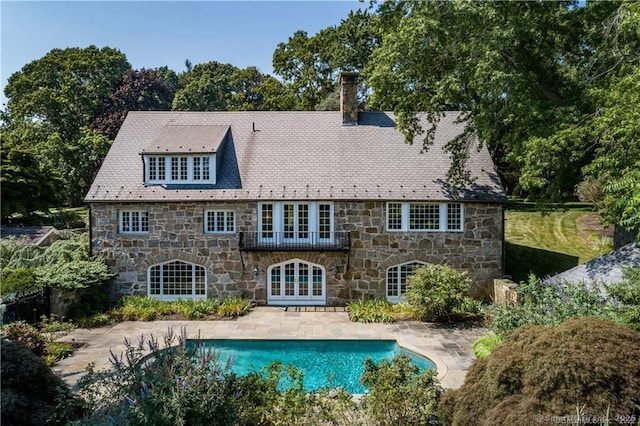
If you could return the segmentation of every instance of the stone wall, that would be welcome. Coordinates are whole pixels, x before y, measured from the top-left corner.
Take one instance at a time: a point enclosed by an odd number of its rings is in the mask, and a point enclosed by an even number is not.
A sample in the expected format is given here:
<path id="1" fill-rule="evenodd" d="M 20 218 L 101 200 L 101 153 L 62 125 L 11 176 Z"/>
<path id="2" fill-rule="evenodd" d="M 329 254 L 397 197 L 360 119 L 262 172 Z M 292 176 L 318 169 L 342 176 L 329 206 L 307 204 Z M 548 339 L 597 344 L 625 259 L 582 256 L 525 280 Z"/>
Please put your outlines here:
<path id="1" fill-rule="evenodd" d="M 464 232 L 386 232 L 385 227 L 385 202 L 363 201 L 344 202 L 338 201 L 334 203 L 335 231 L 351 231 L 351 252 L 240 252 L 238 234 L 226 235 L 204 234 L 204 209 L 233 209 L 236 213 L 236 231 L 257 231 L 257 202 L 217 203 L 187 203 L 93 204 L 91 208 L 93 254 L 102 256 L 110 267 L 119 274 L 113 288 L 113 296 L 147 293 L 147 271 L 150 265 L 177 259 L 204 266 L 207 271 L 208 297 L 223 299 L 235 295 L 253 298 L 259 303 L 266 304 L 267 269 L 270 265 L 291 259 L 298 259 L 322 265 L 327 273 L 327 304 L 334 305 L 365 297 L 385 297 L 386 269 L 392 266 L 416 260 L 431 263 L 442 263 L 467 272 L 473 281 L 472 295 L 481 298 L 490 298 L 493 288 L 493 279 L 502 277 L 502 243 L 503 233 L 502 206 L 498 204 L 469 203 L 464 206 Z M 149 211 L 149 235 L 127 235 L 118 233 L 118 212 L 122 209 L 143 209 Z"/>

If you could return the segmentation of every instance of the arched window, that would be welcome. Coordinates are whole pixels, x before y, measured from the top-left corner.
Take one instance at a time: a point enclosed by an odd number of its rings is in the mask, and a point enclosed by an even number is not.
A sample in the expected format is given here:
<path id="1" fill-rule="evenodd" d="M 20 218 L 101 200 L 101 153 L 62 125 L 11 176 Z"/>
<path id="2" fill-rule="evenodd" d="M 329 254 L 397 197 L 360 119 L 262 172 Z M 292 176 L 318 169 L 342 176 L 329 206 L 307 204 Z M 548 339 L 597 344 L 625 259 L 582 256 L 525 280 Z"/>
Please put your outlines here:
<path id="1" fill-rule="evenodd" d="M 425 262 L 417 261 L 413 261 L 404 263 L 387 268 L 386 279 L 386 298 L 391 302 L 397 302 L 401 301 L 406 291 L 407 277 L 413 274 L 415 269 L 426 264 Z"/>
<path id="2" fill-rule="evenodd" d="M 206 269 L 202 266 L 177 260 L 171 261 L 152 266 L 148 269 L 148 293 L 149 297 L 171 300 L 193 298 L 206 298 L 207 285 L 206 274 Z"/>

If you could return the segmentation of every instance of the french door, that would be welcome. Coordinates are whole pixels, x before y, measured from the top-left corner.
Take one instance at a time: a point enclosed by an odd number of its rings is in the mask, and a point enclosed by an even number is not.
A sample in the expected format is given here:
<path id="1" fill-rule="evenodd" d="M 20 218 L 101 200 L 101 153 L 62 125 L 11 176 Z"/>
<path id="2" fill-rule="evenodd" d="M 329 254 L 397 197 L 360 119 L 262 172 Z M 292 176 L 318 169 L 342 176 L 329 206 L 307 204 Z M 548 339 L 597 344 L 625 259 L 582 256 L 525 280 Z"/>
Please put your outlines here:
<path id="1" fill-rule="evenodd" d="M 307 262 L 297 259 L 295 259 L 270 266 L 268 270 L 268 303 L 271 304 L 289 305 L 293 304 L 304 305 L 319 304 L 324 305 L 326 302 L 326 275 L 325 270 L 322 266 Z"/>

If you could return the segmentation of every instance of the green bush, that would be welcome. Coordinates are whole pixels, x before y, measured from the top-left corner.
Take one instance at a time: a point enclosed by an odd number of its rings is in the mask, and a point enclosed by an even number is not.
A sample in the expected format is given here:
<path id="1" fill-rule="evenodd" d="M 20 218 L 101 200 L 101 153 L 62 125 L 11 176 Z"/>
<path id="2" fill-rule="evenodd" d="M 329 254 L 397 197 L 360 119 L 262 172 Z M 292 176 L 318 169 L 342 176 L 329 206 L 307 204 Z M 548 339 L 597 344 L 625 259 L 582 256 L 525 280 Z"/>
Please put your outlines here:
<path id="1" fill-rule="evenodd" d="M 497 334 L 504 336 L 512 330 L 527 324 L 544 325 L 557 325 L 570 318 L 578 316 L 593 316 L 603 318 L 616 319 L 616 309 L 608 305 L 604 296 L 597 288 L 587 286 L 582 283 L 565 283 L 561 284 L 538 280 L 535 276 L 531 275 L 528 282 L 521 283 L 518 290 L 520 302 L 516 304 L 495 305 L 485 311 L 485 320 L 487 327 Z"/>
<path id="2" fill-rule="evenodd" d="M 472 426 L 481 424 L 502 425 L 531 424 L 531 420 L 541 415 L 560 416 L 574 416 L 578 407 L 584 416 L 602 416 L 608 413 L 612 419 L 640 415 L 640 333 L 609 321 L 591 317 L 580 317 L 571 319 L 557 326 L 526 326 L 513 331 L 486 359 L 474 361 L 466 376 L 463 386 L 456 390 L 448 390 L 441 401 L 439 412 L 445 424 Z"/>
<path id="3" fill-rule="evenodd" d="M 370 358 L 365 362 L 364 369 L 360 382 L 369 389 L 369 393 L 364 396 L 362 400 L 364 412 L 373 424 L 380 426 L 393 425 L 425 425 L 434 423 L 437 419 L 436 414 L 439 400 L 443 392 L 443 388 L 439 384 L 435 370 L 428 370 L 421 372 L 417 366 L 411 363 L 410 358 L 405 355 L 398 355 L 391 360 L 382 359 L 377 365 Z"/>
<path id="4" fill-rule="evenodd" d="M 503 342 L 503 338 L 499 336 L 492 332 L 489 333 L 479 338 L 474 342 L 472 347 L 474 352 L 475 357 L 478 359 L 483 359 L 489 356 L 494 349 Z"/>
<path id="5" fill-rule="evenodd" d="M 423 321 L 435 321 L 450 320 L 455 316 L 468 313 L 469 308 L 473 311 L 477 310 L 478 305 L 472 301 L 468 295 L 471 283 L 465 272 L 458 271 L 446 265 L 429 264 L 418 268 L 407 279 L 406 300 L 415 307 L 418 318 Z"/>
<path id="6" fill-rule="evenodd" d="M 65 342 L 50 342 L 47 346 L 47 352 L 44 358 L 45 362 L 47 366 L 53 366 L 59 361 L 72 355 L 74 351 L 74 347 L 73 343 Z"/>
<path id="7" fill-rule="evenodd" d="M 239 397 L 233 385 L 235 377 L 230 371 L 230 365 L 222 366 L 214 353 L 199 346 L 191 347 L 186 344 L 187 335 L 185 329 L 177 336 L 171 329 L 164 337 L 162 344 L 152 338 L 146 342 L 142 338 L 135 344 L 125 339 L 125 352 L 119 356 L 111 354 L 112 373 L 91 371 L 80 382 L 79 394 L 85 398 L 86 404 L 94 410 L 86 421 L 90 424 L 109 421 L 113 424 L 187 425 L 234 425 L 237 417 L 237 406 L 236 401 Z M 150 349 L 150 354 L 145 356 L 145 349 Z"/>
<path id="8" fill-rule="evenodd" d="M 217 299 L 199 299 L 197 300 L 189 299 L 180 300 L 173 303 L 173 307 L 176 313 L 181 315 L 191 320 L 203 318 L 208 315 L 212 315 L 216 314 L 220 304 Z"/>
<path id="9" fill-rule="evenodd" d="M 44 338 L 37 329 L 33 326 L 24 322 L 14 322 L 2 326 L 2 331 L 5 338 L 23 345 L 29 349 L 35 354 L 39 356 L 43 355 L 45 353 L 46 343 Z"/>
<path id="10" fill-rule="evenodd" d="M 12 293 L 20 295 L 21 294 L 27 294 L 42 288 L 37 282 L 32 268 L 7 269 L 3 270 L 0 282 L 0 295 L 5 296 Z"/>
<path id="11" fill-rule="evenodd" d="M 628 269 L 624 270 L 623 274 L 624 282 L 613 284 L 607 286 L 608 295 L 613 299 L 620 321 L 640 332 L 640 267 L 633 269 Z"/>
<path id="12" fill-rule="evenodd" d="M 390 323 L 395 322 L 394 311 L 393 304 L 383 299 L 367 299 L 365 300 L 358 300 L 348 304 L 348 314 L 351 321 L 363 323 Z"/>
<path id="13" fill-rule="evenodd" d="M 0 352 L 1 356 L 0 371 L 2 393 L 1 412 L 1 424 L 6 425 L 63 425 L 82 416 L 82 406 L 79 400 L 72 395 L 65 383 L 46 366 L 43 360 L 25 347 L 12 341 L 2 339 Z"/>
<path id="14" fill-rule="evenodd" d="M 218 308 L 217 313 L 224 317 L 231 317 L 235 318 L 241 316 L 246 315 L 249 311 L 251 307 L 251 300 L 235 296 L 225 299 L 222 303 Z"/>

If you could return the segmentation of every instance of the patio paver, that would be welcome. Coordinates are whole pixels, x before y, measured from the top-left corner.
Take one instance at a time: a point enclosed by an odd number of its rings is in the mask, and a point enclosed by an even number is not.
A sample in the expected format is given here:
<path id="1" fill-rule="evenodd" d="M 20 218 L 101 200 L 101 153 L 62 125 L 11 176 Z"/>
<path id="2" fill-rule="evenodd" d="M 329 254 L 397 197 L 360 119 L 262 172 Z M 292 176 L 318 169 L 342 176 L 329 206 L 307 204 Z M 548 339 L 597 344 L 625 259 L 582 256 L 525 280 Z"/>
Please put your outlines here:
<path id="1" fill-rule="evenodd" d="M 344 310 L 285 309 L 273 307 L 257 307 L 246 316 L 233 320 L 209 321 L 155 321 L 151 322 L 129 321 L 112 326 L 93 329 L 76 329 L 58 341 L 75 341 L 83 344 L 72 356 L 59 362 L 52 369 L 72 387 L 83 376 L 88 365 L 94 362 L 96 370 L 110 368 L 109 351 L 119 354 L 124 351 L 124 338 L 137 342 L 142 335 L 146 339 L 152 336 L 159 338 L 171 327 L 177 332 L 184 326 L 191 338 L 199 336 L 204 339 L 350 339 L 395 339 L 403 347 L 427 357 L 436 363 L 441 383 L 445 387 L 456 388 L 462 385 L 467 370 L 473 359 L 471 346 L 474 340 L 486 333 L 486 329 L 476 324 L 438 324 L 415 322 L 401 322 L 389 324 L 366 324 L 351 322 Z"/>

